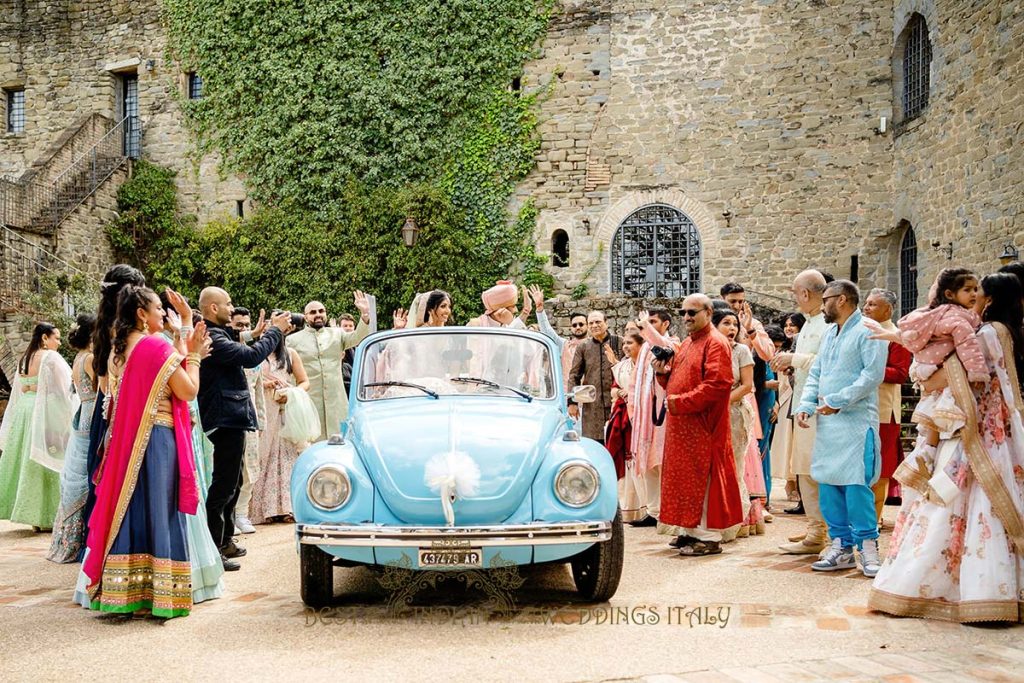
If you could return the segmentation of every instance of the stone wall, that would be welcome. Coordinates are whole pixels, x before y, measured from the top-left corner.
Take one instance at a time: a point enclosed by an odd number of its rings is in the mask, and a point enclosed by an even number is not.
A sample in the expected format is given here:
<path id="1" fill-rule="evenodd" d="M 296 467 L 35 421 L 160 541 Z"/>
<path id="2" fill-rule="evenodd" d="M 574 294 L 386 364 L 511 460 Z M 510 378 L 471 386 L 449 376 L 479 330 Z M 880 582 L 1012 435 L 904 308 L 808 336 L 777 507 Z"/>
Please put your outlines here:
<path id="1" fill-rule="evenodd" d="M 570 235 L 570 267 L 549 267 L 563 293 L 576 286 L 592 268 L 588 283 L 597 292 L 609 292 L 612 241 L 620 223 L 636 209 L 651 203 L 666 203 L 686 213 L 700 232 L 705 291 L 735 278 L 755 290 L 783 296 L 797 270 L 814 266 L 847 278 L 857 255 L 860 285 L 899 288 L 899 247 L 904 219 L 914 226 L 918 239 L 918 290 L 922 299 L 936 271 L 948 263 L 930 244 L 954 242 L 953 261 L 990 271 L 1007 238 L 1024 247 L 1022 154 L 1024 17 L 1016 3 L 914 0 L 847 2 L 840 0 L 729 0 L 689 3 L 642 0 L 563 0 L 539 59 L 527 66 L 528 88 L 551 87 L 541 106 L 542 144 L 536 171 L 519 187 L 518 201 L 535 200 L 539 210 L 537 245 L 550 251 L 552 234 L 561 228 Z M 930 107 L 912 128 L 893 139 L 893 48 L 911 10 L 928 16 L 934 51 Z M 889 123 L 885 132 L 876 130 L 883 115 Z"/>
<path id="2" fill-rule="evenodd" d="M 55 142 L 90 113 L 99 113 L 116 121 L 124 114 L 118 110 L 121 76 L 130 72 L 138 75 L 139 114 L 143 128 L 142 155 L 156 163 L 176 169 L 182 211 L 198 215 L 201 224 L 213 218 L 235 215 L 236 201 L 246 199 L 245 186 L 238 177 L 221 177 L 215 156 L 194 160 L 192 138 L 186 128 L 178 99 L 185 95 L 187 78 L 165 60 L 166 38 L 159 19 L 160 6 L 158 0 L 81 0 L 74 2 L 46 0 L 15 0 L 12 12 L 5 9 L 0 20 L 0 86 L 25 88 L 26 132 L 15 135 L 0 132 L 0 174 L 19 175 L 52 149 Z"/>
<path id="3" fill-rule="evenodd" d="M 914 228 L 918 241 L 919 254 L 926 258 L 917 285 L 923 297 L 939 268 L 949 265 L 966 265 L 986 274 L 999 266 L 998 257 L 1008 242 L 1024 250 L 1024 8 L 1016 2 L 985 1 L 897 0 L 894 5 L 894 21 L 889 39 L 895 45 L 913 12 L 921 14 L 926 19 L 932 48 L 930 102 L 920 117 L 909 122 L 894 140 L 893 193 L 889 226 L 898 226 L 903 220 Z M 903 231 L 880 232 L 872 247 L 879 253 L 896 250 Z M 932 246 L 933 242 L 945 247 L 952 243 L 952 259 Z"/>

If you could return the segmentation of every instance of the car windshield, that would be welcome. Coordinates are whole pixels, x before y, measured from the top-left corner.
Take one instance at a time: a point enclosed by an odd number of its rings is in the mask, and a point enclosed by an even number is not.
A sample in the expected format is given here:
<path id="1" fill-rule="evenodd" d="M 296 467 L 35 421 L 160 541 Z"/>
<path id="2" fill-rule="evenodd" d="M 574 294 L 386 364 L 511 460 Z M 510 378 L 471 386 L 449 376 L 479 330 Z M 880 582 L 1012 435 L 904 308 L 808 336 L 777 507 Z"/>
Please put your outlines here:
<path id="1" fill-rule="evenodd" d="M 549 399 L 555 397 L 555 383 L 550 355 L 546 345 L 537 340 L 511 334 L 486 334 L 463 332 L 446 334 L 414 334 L 391 337 L 369 344 L 364 352 L 358 394 L 359 400 L 375 400 L 416 396 L 482 395 L 508 397 L 515 400 Z"/>

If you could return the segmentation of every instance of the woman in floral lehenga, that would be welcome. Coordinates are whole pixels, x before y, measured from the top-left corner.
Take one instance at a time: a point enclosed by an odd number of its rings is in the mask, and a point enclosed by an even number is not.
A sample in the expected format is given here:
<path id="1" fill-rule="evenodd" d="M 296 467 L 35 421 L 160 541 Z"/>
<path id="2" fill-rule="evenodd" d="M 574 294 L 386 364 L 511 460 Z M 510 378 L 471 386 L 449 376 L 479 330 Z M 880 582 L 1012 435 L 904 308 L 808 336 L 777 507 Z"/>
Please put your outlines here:
<path id="1" fill-rule="evenodd" d="M 306 444 L 295 444 L 281 437 L 281 431 L 284 425 L 285 405 L 292 390 L 306 391 L 310 385 L 300 358 L 294 350 L 287 347 L 283 337 L 278 347 L 261 366 L 261 374 L 265 395 L 266 423 L 260 439 L 259 467 L 260 477 L 254 484 L 250 508 L 250 519 L 255 525 L 287 518 L 293 512 L 290 495 L 290 482 L 292 470 L 300 452 Z"/>
<path id="2" fill-rule="evenodd" d="M 65 453 L 64 465 L 60 475 L 60 502 L 54 522 L 50 549 L 46 559 L 60 564 L 80 561 L 85 538 L 85 520 L 83 515 L 88 491 L 87 476 L 87 457 L 89 436 L 96 395 L 93 383 L 91 336 L 96 317 L 90 313 L 83 313 L 78 316 L 75 326 L 68 336 L 69 343 L 78 353 L 72 366 L 72 374 L 75 388 L 81 404 L 72 421 L 72 430 Z"/>
<path id="3" fill-rule="evenodd" d="M 60 500 L 59 477 L 68 440 L 73 412 L 71 369 L 56 350 L 60 344 L 60 330 L 47 323 L 40 323 L 35 326 L 28 349 L 19 364 L 11 395 L 0 430 L 0 519 L 33 526 L 37 531 L 51 528 Z"/>
<path id="4" fill-rule="evenodd" d="M 944 362 L 946 380 L 958 405 L 967 416 L 967 424 L 955 436 L 939 443 L 936 467 L 946 466 L 953 472 L 958 492 L 948 504 L 926 485 L 931 472 L 902 481 L 904 500 L 896 521 L 887 556 L 874 583 L 869 599 L 869 608 L 898 615 L 941 619 L 958 622 L 993 621 L 1024 621 L 1024 490 L 1024 427 L 1021 420 L 1022 401 L 1019 371 L 1024 370 L 1024 349 L 1020 284 L 1013 275 L 995 274 L 981 280 L 984 324 L 977 335 L 992 375 L 988 383 L 973 392 L 963 367 L 955 354 Z M 876 337 L 893 341 L 878 333 Z"/>
<path id="5" fill-rule="evenodd" d="M 192 607 L 191 575 L 185 515 L 196 513 L 199 497 L 196 482 L 188 404 L 198 393 L 200 355 L 208 352 L 208 339 L 202 321 L 177 350 L 157 333 L 162 331 L 164 314 L 159 298 L 149 289 L 129 285 L 119 295 L 109 382 L 113 404 L 109 442 L 97 475 L 96 503 L 89 521 L 87 550 L 82 573 L 88 578 L 89 607 L 111 613 L 146 613 L 165 618 L 187 615 Z M 179 295 L 168 292 L 186 327 L 191 327 L 191 309 Z M 181 351 L 187 351 L 185 363 Z"/>

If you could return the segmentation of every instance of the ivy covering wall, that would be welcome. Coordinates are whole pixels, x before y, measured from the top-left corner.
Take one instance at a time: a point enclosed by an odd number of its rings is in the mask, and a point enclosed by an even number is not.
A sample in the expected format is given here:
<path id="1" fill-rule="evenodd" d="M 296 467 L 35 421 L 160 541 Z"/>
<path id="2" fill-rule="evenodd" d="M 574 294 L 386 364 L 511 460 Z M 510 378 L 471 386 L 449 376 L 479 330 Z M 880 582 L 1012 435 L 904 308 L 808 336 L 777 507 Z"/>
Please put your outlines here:
<path id="1" fill-rule="evenodd" d="M 163 0 L 171 57 L 182 71 L 197 71 L 205 81 L 202 100 L 181 100 L 196 137 L 196 154 L 220 151 L 226 170 L 242 174 L 261 209 L 250 218 L 193 227 L 168 208 L 166 192 L 174 183 L 166 171 L 143 165 L 119 195 L 123 219 L 109 229 L 118 252 L 140 263 L 156 284 L 172 284 L 193 295 L 202 284 L 222 284 L 245 305 L 299 307 L 311 298 L 323 299 L 333 311 L 351 309 L 350 289 L 357 287 L 377 294 L 384 309 L 407 305 L 415 292 L 437 286 L 453 293 L 459 322 L 479 312 L 479 292 L 498 278 L 516 274 L 525 282 L 546 280 L 532 246 L 535 210 L 528 204 L 513 216 L 507 210 L 516 182 L 531 170 L 539 143 L 535 115 L 536 94 L 524 97 L 510 87 L 542 39 L 552 6 L 552 0 L 300 0 L 286 4 L 267 0 Z M 400 227 L 410 214 L 422 229 L 413 249 L 402 245 Z"/>

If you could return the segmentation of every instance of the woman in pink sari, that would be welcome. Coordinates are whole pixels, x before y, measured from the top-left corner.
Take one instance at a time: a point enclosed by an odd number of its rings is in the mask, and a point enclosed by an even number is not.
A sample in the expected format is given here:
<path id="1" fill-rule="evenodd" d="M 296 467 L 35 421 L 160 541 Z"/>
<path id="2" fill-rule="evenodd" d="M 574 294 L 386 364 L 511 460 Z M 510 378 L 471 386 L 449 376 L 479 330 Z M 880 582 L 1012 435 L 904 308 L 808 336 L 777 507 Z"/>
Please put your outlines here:
<path id="1" fill-rule="evenodd" d="M 163 329 L 164 310 L 157 295 L 146 287 L 128 286 L 119 295 L 110 368 L 110 386 L 113 405 L 110 439 L 97 474 L 97 502 L 91 514 L 83 573 L 87 578 L 88 606 L 99 611 L 125 614 L 149 612 L 163 618 L 188 615 L 192 606 L 191 576 L 184 514 L 195 514 L 198 500 L 188 404 L 198 393 L 200 360 L 208 348 L 205 326 L 202 321 L 177 349 L 158 333 Z M 192 311 L 181 296 L 169 291 L 169 298 L 183 320 L 183 330 L 191 328 Z"/>

